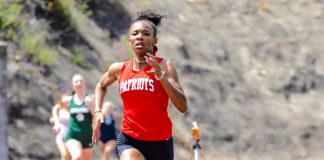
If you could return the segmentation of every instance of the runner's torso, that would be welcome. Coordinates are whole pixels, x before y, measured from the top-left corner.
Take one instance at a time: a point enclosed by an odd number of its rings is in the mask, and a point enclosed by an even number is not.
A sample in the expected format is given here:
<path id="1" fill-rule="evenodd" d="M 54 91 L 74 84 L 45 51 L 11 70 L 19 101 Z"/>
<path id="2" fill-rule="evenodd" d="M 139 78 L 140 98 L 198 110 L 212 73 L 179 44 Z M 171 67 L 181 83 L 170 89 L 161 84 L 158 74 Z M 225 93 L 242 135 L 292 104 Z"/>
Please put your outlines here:
<path id="1" fill-rule="evenodd" d="M 69 133 L 76 134 L 76 133 L 81 134 L 85 134 L 92 133 L 92 116 L 89 109 L 84 102 L 81 104 L 76 104 L 74 100 L 74 95 L 73 95 L 70 102 L 69 103 L 69 110 L 70 114 L 69 123 Z"/>
<path id="2" fill-rule="evenodd" d="M 122 68 L 119 79 L 119 92 L 122 98 L 124 107 L 124 113 L 122 123 L 121 131 L 130 136 L 140 140 L 154 141 L 159 140 L 164 140 L 171 137 L 172 133 L 172 124 L 167 112 L 168 102 L 168 97 L 160 82 L 155 77 L 153 73 L 147 73 L 147 71 L 151 70 L 151 66 L 147 66 L 144 70 L 140 71 L 133 71 L 133 61 L 131 60 L 125 62 Z M 163 59 L 161 58 L 157 58 L 160 63 Z"/>

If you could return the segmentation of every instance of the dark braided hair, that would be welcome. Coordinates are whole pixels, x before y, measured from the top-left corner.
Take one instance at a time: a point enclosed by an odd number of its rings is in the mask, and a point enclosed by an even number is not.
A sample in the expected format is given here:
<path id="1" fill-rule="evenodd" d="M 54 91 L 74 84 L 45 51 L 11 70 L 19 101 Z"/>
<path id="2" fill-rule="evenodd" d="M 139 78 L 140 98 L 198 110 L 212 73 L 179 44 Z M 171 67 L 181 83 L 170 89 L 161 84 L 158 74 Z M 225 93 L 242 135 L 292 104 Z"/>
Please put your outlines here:
<path id="1" fill-rule="evenodd" d="M 162 19 L 167 17 L 165 15 L 157 14 L 159 13 L 154 13 L 154 12 L 150 10 L 148 10 L 144 11 L 138 12 L 138 17 L 135 21 L 135 22 L 140 21 L 147 21 L 152 27 L 154 31 L 154 37 L 156 36 L 157 32 L 156 26 L 158 26 L 160 24 Z"/>

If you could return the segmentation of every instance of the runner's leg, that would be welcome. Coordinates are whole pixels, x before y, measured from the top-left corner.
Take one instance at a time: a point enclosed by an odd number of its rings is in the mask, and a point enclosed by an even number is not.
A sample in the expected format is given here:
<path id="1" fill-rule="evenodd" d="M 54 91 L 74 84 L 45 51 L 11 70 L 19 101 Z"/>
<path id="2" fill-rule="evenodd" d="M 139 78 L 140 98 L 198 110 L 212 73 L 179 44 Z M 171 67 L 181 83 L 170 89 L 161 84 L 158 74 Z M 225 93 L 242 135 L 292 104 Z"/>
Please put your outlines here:
<path id="1" fill-rule="evenodd" d="M 116 141 L 114 140 L 109 140 L 104 146 L 103 154 L 105 155 L 106 159 L 103 160 L 108 160 L 112 153 L 114 153 L 116 146 Z"/>
<path id="2" fill-rule="evenodd" d="M 68 152 L 64 142 L 61 138 L 60 140 L 56 140 L 56 142 L 59 152 L 60 152 L 61 160 L 68 160 L 70 159 L 69 152 Z"/>
<path id="3" fill-rule="evenodd" d="M 74 160 L 83 160 L 82 157 L 82 146 L 80 142 L 74 139 L 71 139 L 66 142 L 66 146 L 71 156 L 71 159 Z"/>
<path id="4" fill-rule="evenodd" d="M 120 160 L 145 160 L 145 158 L 141 152 L 134 148 L 130 148 L 125 150 L 121 153 Z"/>
<path id="5" fill-rule="evenodd" d="M 104 153 L 105 144 L 102 142 L 100 141 L 98 142 L 100 151 L 101 157 L 102 160 L 107 160 L 107 158 L 105 154 Z"/>
<path id="6" fill-rule="evenodd" d="M 82 160 L 92 160 L 93 152 L 93 148 L 84 148 L 82 151 Z"/>

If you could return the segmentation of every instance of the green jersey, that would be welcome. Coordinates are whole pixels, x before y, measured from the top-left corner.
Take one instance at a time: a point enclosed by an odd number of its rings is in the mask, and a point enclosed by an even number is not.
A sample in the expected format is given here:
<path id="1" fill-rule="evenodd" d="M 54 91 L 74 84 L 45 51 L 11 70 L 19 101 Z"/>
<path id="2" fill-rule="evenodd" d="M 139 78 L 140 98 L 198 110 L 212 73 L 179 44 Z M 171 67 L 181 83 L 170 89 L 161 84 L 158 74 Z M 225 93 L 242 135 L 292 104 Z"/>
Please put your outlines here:
<path id="1" fill-rule="evenodd" d="M 87 148 L 92 147 L 91 139 L 92 135 L 92 116 L 89 109 L 84 102 L 81 104 L 75 104 L 74 99 L 74 95 L 73 95 L 69 104 L 69 113 L 70 111 L 69 126 L 68 133 L 65 139 L 65 141 L 69 141 L 67 140 L 74 139 L 80 141 L 83 147 L 83 148 Z"/>

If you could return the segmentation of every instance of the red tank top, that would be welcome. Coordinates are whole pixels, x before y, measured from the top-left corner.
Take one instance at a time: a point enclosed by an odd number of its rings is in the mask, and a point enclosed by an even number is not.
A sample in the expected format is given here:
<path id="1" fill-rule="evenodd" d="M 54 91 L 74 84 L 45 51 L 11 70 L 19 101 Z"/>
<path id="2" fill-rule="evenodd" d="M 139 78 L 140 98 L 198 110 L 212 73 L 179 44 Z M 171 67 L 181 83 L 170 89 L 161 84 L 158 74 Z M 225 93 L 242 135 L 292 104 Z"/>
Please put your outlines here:
<path id="1" fill-rule="evenodd" d="M 150 73 L 146 73 L 151 69 L 151 66 L 147 66 L 144 70 L 140 71 L 133 71 L 133 60 L 125 61 L 120 74 L 119 83 L 119 92 L 121 96 L 123 102 L 124 108 L 124 113 L 122 121 L 121 131 L 130 136 L 139 140 L 154 141 L 164 140 L 172 136 L 172 124 L 167 112 L 168 102 L 168 97 L 160 82 L 155 78 L 154 74 Z M 161 58 L 157 58 L 160 63 L 163 59 Z"/>

